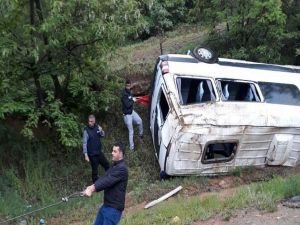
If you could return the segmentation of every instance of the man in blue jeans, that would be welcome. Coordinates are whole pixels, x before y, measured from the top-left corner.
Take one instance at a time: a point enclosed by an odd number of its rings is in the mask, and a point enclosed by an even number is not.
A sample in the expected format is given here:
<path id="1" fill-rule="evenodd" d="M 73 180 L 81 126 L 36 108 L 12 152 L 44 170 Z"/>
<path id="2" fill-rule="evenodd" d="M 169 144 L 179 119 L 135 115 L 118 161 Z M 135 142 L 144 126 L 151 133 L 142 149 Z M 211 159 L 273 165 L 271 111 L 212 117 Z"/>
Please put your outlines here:
<path id="1" fill-rule="evenodd" d="M 125 149 L 123 145 L 119 143 L 113 145 L 112 150 L 112 157 L 113 165 L 106 171 L 105 175 L 101 177 L 92 185 L 87 187 L 83 192 L 84 195 L 90 197 L 94 192 L 98 192 L 104 190 L 104 203 L 100 208 L 97 215 L 94 225 L 117 225 L 121 218 L 122 212 L 125 206 L 125 199 L 126 191 L 128 180 L 128 170 L 124 160 L 125 153 Z"/>
<path id="2" fill-rule="evenodd" d="M 129 144 L 130 150 L 134 151 L 134 143 L 133 139 L 134 133 L 133 124 L 137 124 L 139 133 L 138 134 L 141 140 L 143 137 L 143 124 L 142 120 L 138 114 L 138 113 L 134 111 L 133 106 L 136 99 L 137 98 L 133 97 L 131 91 L 132 85 L 130 80 L 126 80 L 125 87 L 123 91 L 122 90 L 122 95 L 121 99 L 122 105 L 123 118 L 129 133 Z"/>

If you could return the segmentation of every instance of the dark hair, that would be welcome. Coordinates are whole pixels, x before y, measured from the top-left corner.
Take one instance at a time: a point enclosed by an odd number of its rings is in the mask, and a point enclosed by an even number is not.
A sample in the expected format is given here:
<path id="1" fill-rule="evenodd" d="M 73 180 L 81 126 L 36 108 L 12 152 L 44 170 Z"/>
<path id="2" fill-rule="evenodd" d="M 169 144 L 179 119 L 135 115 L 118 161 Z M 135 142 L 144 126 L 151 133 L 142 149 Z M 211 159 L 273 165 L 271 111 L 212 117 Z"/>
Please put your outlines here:
<path id="1" fill-rule="evenodd" d="M 126 86 L 127 84 L 131 84 L 131 81 L 128 79 L 127 78 L 125 82 Z"/>
<path id="2" fill-rule="evenodd" d="M 118 142 L 114 144 L 113 143 L 113 148 L 114 146 L 119 148 L 119 152 L 120 150 L 123 154 L 124 157 L 125 155 L 125 147 L 123 143 L 119 142 Z"/>

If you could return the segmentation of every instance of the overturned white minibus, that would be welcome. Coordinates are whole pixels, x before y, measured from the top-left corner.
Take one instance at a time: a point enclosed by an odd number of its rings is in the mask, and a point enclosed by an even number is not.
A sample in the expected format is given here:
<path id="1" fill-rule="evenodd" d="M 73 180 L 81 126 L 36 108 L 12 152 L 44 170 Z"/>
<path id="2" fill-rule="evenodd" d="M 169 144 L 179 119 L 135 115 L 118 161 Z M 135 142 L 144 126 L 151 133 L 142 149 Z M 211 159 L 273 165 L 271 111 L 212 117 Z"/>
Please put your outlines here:
<path id="1" fill-rule="evenodd" d="M 152 88 L 150 111 L 150 128 L 157 158 L 163 175 L 211 175 L 229 172 L 238 167 L 275 165 L 290 166 L 296 166 L 300 164 L 300 67 L 265 64 L 220 58 L 213 63 L 205 59 L 213 58 L 208 50 L 197 48 L 198 56 L 172 54 L 160 56 L 156 63 Z"/>

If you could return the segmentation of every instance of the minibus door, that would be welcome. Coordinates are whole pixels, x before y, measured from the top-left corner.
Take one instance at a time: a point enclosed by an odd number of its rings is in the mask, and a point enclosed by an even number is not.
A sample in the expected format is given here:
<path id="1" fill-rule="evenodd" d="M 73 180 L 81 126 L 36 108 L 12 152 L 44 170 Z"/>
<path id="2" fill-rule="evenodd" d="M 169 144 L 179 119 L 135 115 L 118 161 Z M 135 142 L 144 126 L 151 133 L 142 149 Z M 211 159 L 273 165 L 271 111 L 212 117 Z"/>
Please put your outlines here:
<path id="1" fill-rule="evenodd" d="M 159 158 L 159 151 L 161 143 L 161 137 L 162 139 L 161 135 L 162 125 L 161 112 L 159 105 L 160 104 L 157 104 L 156 111 L 156 123 L 157 127 L 155 131 L 156 135 L 156 139 L 157 149 L 158 147 L 157 151 L 157 155 Z"/>
<path id="2" fill-rule="evenodd" d="M 160 166 L 162 170 L 164 170 L 165 164 L 165 159 L 167 155 L 166 153 L 167 151 L 167 147 L 170 141 L 172 133 L 171 125 L 172 121 L 170 121 L 170 112 L 169 114 L 170 109 L 166 96 L 164 89 L 164 88 L 163 84 L 162 87 L 160 91 L 158 100 L 157 104 L 156 113 L 157 132 L 157 136 L 155 142 L 157 142 L 157 147 L 156 147 L 158 150 L 157 154 L 159 161 Z"/>

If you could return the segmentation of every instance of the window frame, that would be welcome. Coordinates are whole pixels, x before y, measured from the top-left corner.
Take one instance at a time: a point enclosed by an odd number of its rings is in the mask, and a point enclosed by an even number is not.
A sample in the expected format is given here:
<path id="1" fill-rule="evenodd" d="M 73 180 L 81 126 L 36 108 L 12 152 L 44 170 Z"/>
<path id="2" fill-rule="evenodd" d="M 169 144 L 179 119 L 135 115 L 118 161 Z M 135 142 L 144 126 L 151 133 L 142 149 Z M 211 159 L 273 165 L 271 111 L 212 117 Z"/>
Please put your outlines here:
<path id="1" fill-rule="evenodd" d="M 203 149 L 201 159 L 201 163 L 204 164 L 216 164 L 229 162 L 235 159 L 236 156 L 238 151 L 239 145 L 239 140 L 233 139 L 231 140 L 222 141 L 218 140 L 214 140 L 206 142 L 206 143 Z M 231 154 L 231 156 L 226 158 L 222 158 L 208 161 L 205 158 L 206 155 L 208 150 L 208 146 L 212 144 L 220 144 L 222 143 L 226 144 L 227 143 L 235 143 L 236 145 L 236 149 L 233 150 L 233 154 Z"/>
<path id="2" fill-rule="evenodd" d="M 220 101 L 225 102 L 237 102 L 254 103 L 263 103 L 264 101 L 264 97 L 257 82 L 249 80 L 232 79 L 228 78 L 216 78 L 216 82 L 218 87 L 220 97 Z M 221 83 L 222 81 L 242 83 L 247 83 L 245 84 L 253 85 L 255 88 L 257 96 L 259 99 L 259 101 L 251 101 L 233 100 L 226 100 L 224 95 L 222 89 Z"/>
<path id="3" fill-rule="evenodd" d="M 286 104 L 275 102 L 267 102 L 264 94 L 262 90 L 264 89 L 262 87 L 261 89 L 261 84 L 279 85 L 283 85 L 295 87 L 298 91 L 300 94 L 300 89 L 296 84 L 286 83 L 271 82 L 269 81 L 258 81 L 258 85 L 261 91 L 263 96 L 264 96 L 264 103 L 269 104 L 275 104 L 287 106 L 300 106 L 300 104 L 298 105 L 293 104 L 289 104 L 285 103 Z"/>
<path id="4" fill-rule="evenodd" d="M 167 96 L 164 89 L 165 89 L 164 86 L 165 85 L 161 85 L 160 89 L 159 90 L 158 95 L 157 106 L 155 107 L 159 107 L 160 113 L 160 115 L 159 115 L 161 119 L 161 128 L 164 125 L 171 111 L 170 104 L 169 104 Z M 165 120 L 163 116 L 161 107 L 160 103 L 162 92 L 164 95 L 166 100 L 167 106 L 168 104 L 168 109 L 169 109 L 167 114 L 166 115 Z"/>
<path id="5" fill-rule="evenodd" d="M 198 76 L 179 74 L 174 74 L 174 80 L 177 91 L 180 106 L 184 107 L 185 106 L 197 105 L 201 104 L 205 104 L 213 102 L 217 102 L 221 100 L 220 99 L 218 88 L 216 86 L 215 79 L 211 77 L 203 76 Z M 181 91 L 181 87 L 179 87 L 179 85 L 177 81 L 179 79 L 183 79 L 190 79 L 203 80 L 210 81 L 212 86 L 212 91 L 213 91 L 215 96 L 215 100 L 213 101 L 197 102 L 195 103 L 183 104 L 182 96 Z"/>

